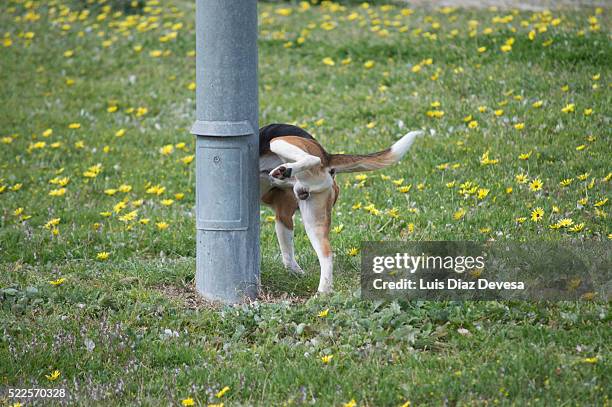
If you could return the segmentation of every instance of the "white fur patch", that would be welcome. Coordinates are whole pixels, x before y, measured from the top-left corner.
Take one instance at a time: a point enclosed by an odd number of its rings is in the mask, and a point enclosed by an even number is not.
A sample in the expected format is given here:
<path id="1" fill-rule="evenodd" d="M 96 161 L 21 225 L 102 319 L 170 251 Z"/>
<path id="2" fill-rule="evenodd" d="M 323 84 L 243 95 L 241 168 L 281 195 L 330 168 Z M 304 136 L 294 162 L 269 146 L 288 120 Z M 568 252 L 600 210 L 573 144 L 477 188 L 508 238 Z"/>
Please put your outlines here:
<path id="1" fill-rule="evenodd" d="M 402 137 L 402 138 L 392 145 L 391 149 L 391 153 L 393 156 L 394 160 L 399 161 L 406 153 L 413 143 L 416 138 L 417 137 L 423 134 L 423 131 L 411 131 Z"/>

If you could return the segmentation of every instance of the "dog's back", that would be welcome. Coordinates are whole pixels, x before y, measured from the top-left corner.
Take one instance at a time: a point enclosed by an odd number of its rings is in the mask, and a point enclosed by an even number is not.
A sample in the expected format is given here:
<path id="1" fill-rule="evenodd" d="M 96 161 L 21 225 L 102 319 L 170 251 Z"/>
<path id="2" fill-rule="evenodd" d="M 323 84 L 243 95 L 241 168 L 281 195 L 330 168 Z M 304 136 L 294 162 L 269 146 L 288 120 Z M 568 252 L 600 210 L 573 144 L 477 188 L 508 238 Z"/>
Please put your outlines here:
<path id="1" fill-rule="evenodd" d="M 311 134 L 299 127 L 287 124 L 278 124 L 270 124 L 264 127 L 259 130 L 259 155 L 261 156 L 269 152 L 270 152 L 270 143 L 274 138 L 286 136 L 294 136 L 314 140 Z"/>

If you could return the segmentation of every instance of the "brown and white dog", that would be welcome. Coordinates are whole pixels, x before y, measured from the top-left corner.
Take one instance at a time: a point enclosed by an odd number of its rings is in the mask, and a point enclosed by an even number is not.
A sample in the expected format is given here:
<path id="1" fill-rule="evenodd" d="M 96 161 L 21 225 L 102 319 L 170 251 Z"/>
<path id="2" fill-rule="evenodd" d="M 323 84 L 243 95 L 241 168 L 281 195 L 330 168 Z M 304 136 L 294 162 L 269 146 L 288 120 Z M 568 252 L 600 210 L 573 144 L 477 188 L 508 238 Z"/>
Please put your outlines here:
<path id="1" fill-rule="evenodd" d="M 329 292 L 332 288 L 332 252 L 329 240 L 329 232 L 331 221 L 331 212 L 339 194 L 339 188 L 335 181 L 335 174 L 343 172 L 368 171 L 383 168 L 399 161 L 407 151 L 421 131 L 409 132 L 389 148 L 379 152 L 363 155 L 330 154 L 307 132 L 299 127 L 285 124 L 271 124 L 260 129 L 259 163 L 260 173 L 260 194 L 262 202 L 272 207 L 276 215 L 275 228 L 282 255 L 284 265 L 294 272 L 302 274 L 302 270 L 295 260 L 293 241 L 293 218 L 295 211 L 299 208 L 306 232 L 318 257 L 321 271 L 318 292 Z"/>

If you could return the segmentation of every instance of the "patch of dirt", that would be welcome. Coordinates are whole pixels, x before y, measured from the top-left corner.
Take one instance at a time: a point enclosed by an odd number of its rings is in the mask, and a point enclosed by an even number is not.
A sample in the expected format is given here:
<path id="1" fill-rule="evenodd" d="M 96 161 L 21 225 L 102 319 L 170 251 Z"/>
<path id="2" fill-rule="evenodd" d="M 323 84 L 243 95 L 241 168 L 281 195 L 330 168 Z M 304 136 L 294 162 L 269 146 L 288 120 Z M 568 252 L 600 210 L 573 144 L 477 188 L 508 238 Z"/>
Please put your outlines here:
<path id="1" fill-rule="evenodd" d="M 163 285 L 155 288 L 165 296 L 171 299 L 180 301 L 186 309 L 196 310 L 205 309 L 218 309 L 224 305 L 219 302 L 205 300 L 196 290 L 194 286 Z M 262 303 L 273 303 L 288 302 L 292 304 L 297 304 L 304 303 L 308 298 L 301 297 L 284 293 L 274 293 L 263 291 L 260 292 L 256 299 L 247 301 L 247 303 L 259 302 Z"/>
<path id="2" fill-rule="evenodd" d="M 296 296 L 297 295 L 290 295 L 286 293 L 273 293 L 264 291 L 260 291 L 260 292 L 257 298 L 257 302 L 268 303 L 273 303 L 288 302 L 292 304 L 300 304 L 306 302 L 308 298 Z"/>
<path id="3" fill-rule="evenodd" d="M 164 285 L 156 288 L 159 291 L 165 296 L 171 299 L 179 301 L 183 303 L 185 308 L 193 310 L 208 309 L 218 309 L 221 304 L 214 302 L 205 300 L 195 289 L 195 287 L 189 286 Z"/>

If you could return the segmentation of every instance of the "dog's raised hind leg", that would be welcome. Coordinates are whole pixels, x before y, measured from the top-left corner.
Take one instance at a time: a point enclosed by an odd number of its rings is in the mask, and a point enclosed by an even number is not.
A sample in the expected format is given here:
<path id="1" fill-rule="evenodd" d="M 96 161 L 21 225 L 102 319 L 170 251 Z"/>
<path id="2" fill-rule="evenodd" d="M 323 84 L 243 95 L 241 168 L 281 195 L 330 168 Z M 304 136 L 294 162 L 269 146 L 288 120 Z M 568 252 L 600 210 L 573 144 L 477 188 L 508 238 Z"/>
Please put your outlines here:
<path id="1" fill-rule="evenodd" d="M 285 163 L 278 166 L 271 171 L 269 175 L 275 178 L 282 179 L 293 177 L 301 172 L 305 171 L 314 167 L 321 165 L 321 159 L 318 157 L 310 154 L 298 147 L 284 140 L 271 141 L 270 147 L 271 151 L 281 158 Z"/>

